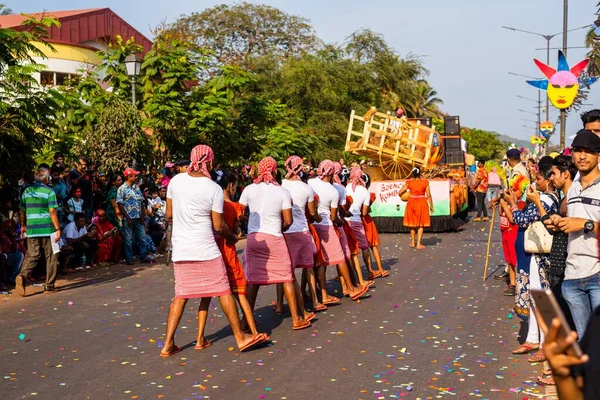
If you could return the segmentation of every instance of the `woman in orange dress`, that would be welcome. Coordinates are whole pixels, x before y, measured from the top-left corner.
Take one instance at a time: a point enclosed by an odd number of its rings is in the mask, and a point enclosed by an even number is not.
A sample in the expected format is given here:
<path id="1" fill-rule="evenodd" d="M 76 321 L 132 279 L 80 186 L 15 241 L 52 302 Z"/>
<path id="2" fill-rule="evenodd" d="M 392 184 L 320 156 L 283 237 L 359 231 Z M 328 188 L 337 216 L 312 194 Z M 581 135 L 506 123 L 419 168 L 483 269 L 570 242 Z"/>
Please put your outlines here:
<path id="1" fill-rule="evenodd" d="M 425 227 L 430 227 L 430 213 L 434 213 L 434 207 L 432 198 L 430 192 L 428 181 L 420 178 L 421 174 L 420 168 L 416 167 L 412 169 L 412 179 L 408 180 L 403 188 L 399 191 L 399 197 L 408 190 L 410 192 L 410 196 L 406 206 L 403 222 L 404 226 L 410 228 L 411 238 L 410 248 L 415 248 L 415 233 L 416 235 L 416 245 L 417 249 L 425 249 L 421 242 L 423 233 Z"/>

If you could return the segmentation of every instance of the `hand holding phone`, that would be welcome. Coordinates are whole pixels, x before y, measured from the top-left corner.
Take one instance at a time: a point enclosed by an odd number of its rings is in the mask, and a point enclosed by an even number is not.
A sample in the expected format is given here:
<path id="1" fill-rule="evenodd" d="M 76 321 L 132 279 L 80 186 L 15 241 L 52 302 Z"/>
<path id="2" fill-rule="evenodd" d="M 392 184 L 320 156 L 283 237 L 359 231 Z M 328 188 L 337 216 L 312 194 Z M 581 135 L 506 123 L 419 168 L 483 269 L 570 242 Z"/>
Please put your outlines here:
<path id="1" fill-rule="evenodd" d="M 531 294 L 534 301 L 534 308 L 535 316 L 540 327 L 547 336 L 555 318 L 558 319 L 560 324 L 557 334 L 557 339 L 565 339 L 571 336 L 571 330 L 563 313 L 554 295 L 551 290 L 531 289 Z M 580 358 L 583 354 L 577 342 L 576 341 L 566 348 L 566 354 Z"/>

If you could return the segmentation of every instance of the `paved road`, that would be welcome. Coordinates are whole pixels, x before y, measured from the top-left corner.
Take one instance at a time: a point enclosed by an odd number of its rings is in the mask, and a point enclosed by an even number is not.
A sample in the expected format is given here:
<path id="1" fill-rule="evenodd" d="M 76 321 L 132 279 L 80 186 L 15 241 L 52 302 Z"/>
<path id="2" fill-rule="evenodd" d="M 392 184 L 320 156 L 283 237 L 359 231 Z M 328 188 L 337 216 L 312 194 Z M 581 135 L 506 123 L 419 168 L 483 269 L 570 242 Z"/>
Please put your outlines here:
<path id="1" fill-rule="evenodd" d="M 500 283 L 491 279 L 483 286 L 482 277 L 488 227 L 481 224 L 468 224 L 462 232 L 427 235 L 425 252 L 409 249 L 407 235 L 382 235 L 382 255 L 393 272 L 387 279 L 378 279 L 368 298 L 358 303 L 348 300 L 320 315 L 310 330 L 292 331 L 289 316 L 280 318 L 272 312 L 273 287 L 260 290 L 256 313 L 259 329 L 270 333 L 273 341 L 271 346 L 241 354 L 232 348 L 236 345 L 217 302 L 213 302 L 206 333 L 215 343 L 204 351 L 195 351 L 192 346 L 196 335 L 195 302 L 191 300 L 177 335 L 178 344 L 187 346 L 181 353 L 167 359 L 157 356 L 164 336 L 166 314 L 173 291 L 171 268 L 159 264 L 149 268 L 128 268 L 121 266 L 81 274 L 64 283 L 65 289 L 53 295 L 38 294 L 26 298 L 3 296 L 0 305 L 0 399 L 36 398 L 45 399 L 156 399 L 304 399 L 368 399 L 472 397 L 495 399 L 538 398 L 543 391 L 532 383 L 541 366 L 531 366 L 523 356 L 512 356 L 509 351 L 516 346 L 520 322 L 508 318 L 511 300 L 502 296 Z M 501 259 L 499 235 L 493 237 L 491 265 L 495 266 Z"/>

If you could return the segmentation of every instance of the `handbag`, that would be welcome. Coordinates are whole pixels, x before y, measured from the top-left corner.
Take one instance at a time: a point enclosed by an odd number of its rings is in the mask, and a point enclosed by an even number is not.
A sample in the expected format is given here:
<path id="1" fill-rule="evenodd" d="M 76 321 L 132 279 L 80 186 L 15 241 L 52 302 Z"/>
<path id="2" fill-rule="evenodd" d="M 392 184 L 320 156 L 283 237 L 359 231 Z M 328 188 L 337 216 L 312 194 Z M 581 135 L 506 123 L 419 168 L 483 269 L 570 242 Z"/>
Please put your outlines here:
<path id="1" fill-rule="evenodd" d="M 525 230 L 524 245 L 525 250 L 527 253 L 538 254 L 549 254 L 551 251 L 553 240 L 553 235 L 551 235 L 541 221 L 535 221 Z"/>

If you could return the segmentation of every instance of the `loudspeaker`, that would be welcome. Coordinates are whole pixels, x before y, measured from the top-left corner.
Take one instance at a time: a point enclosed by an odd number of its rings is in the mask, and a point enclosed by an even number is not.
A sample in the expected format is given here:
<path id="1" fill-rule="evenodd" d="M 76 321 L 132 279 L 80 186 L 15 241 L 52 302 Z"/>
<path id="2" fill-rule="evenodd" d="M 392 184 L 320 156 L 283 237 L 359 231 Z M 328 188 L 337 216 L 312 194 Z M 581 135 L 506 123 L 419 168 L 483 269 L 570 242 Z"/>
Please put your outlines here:
<path id="1" fill-rule="evenodd" d="M 444 135 L 451 136 L 456 135 L 460 135 L 460 120 L 458 116 L 446 116 L 448 117 L 444 117 Z"/>
<path id="2" fill-rule="evenodd" d="M 449 138 L 444 140 L 444 148 L 448 150 L 461 150 L 461 139 L 459 138 Z"/>
<path id="3" fill-rule="evenodd" d="M 453 150 L 445 149 L 444 157 L 441 160 L 443 164 L 450 165 L 458 165 L 456 164 L 464 165 L 464 152 L 461 150 Z"/>

